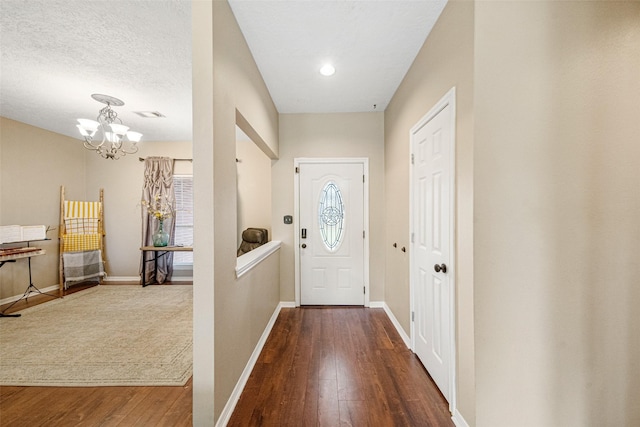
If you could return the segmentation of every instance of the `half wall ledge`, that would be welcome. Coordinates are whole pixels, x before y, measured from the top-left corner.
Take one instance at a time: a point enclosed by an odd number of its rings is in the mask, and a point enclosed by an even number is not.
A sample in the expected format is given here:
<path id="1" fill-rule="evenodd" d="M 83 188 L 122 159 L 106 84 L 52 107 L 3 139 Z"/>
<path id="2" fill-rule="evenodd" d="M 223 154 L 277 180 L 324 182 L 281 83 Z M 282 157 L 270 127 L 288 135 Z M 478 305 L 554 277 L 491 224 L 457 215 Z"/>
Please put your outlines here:
<path id="1" fill-rule="evenodd" d="M 280 249 L 281 241 L 271 241 L 249 252 L 244 254 L 237 258 L 236 273 L 236 277 L 239 278 L 272 254 Z"/>

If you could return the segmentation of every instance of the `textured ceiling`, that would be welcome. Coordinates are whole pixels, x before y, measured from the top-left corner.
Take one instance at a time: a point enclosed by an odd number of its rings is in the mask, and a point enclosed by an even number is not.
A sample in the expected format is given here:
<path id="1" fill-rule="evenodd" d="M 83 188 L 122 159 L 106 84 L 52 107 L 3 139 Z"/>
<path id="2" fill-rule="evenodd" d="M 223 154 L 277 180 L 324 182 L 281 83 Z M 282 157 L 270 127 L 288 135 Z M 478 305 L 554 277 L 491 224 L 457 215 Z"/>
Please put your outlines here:
<path id="1" fill-rule="evenodd" d="M 122 99 L 126 105 L 115 109 L 125 124 L 144 134 L 143 141 L 178 141 L 191 140 L 191 0 L 126 0 L 114 1 L 92 0 L 0 0 L 0 115 L 62 134 L 78 138 L 75 118 L 94 118 L 103 105 L 90 98 L 93 93 L 107 94 Z M 230 4 L 278 109 L 282 113 L 372 111 L 375 103 L 378 111 L 384 110 L 444 6 L 446 0 L 329 1 L 325 0 L 231 0 Z M 317 71 L 324 61 L 332 61 L 338 71 L 332 78 L 323 77 Z M 158 119 L 143 119 L 133 111 L 158 111 L 167 117 Z"/>
<path id="2" fill-rule="evenodd" d="M 124 107 L 114 108 L 126 125 L 144 134 L 143 141 L 191 141 L 191 2 L 187 0 L 154 1 L 0 0 L 0 115 L 69 136 L 79 138 L 75 118 L 94 118 L 104 105 L 93 100 L 91 93 L 107 94 L 125 101 Z M 149 110 L 162 112 L 167 118 L 143 119 L 132 112 Z"/>

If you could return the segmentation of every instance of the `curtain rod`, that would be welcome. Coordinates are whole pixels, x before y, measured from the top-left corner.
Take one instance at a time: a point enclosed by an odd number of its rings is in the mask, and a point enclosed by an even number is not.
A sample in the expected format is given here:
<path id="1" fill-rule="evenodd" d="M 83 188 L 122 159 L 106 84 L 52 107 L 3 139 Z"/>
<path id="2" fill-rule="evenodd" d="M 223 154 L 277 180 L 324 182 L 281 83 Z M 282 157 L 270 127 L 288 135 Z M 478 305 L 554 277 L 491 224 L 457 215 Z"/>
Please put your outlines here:
<path id="1" fill-rule="evenodd" d="M 187 161 L 192 162 L 193 160 L 194 159 L 180 158 L 172 159 L 172 160 L 177 161 Z M 139 161 L 141 162 L 145 161 L 145 158 L 139 157 Z"/>

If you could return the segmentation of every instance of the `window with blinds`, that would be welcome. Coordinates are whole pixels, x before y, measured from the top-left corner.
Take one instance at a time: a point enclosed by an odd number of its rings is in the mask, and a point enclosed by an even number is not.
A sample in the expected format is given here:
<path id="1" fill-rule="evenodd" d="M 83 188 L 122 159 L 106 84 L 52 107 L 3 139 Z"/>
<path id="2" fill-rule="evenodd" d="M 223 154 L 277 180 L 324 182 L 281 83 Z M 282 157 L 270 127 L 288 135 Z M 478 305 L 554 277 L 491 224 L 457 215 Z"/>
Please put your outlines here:
<path id="1" fill-rule="evenodd" d="M 193 175 L 174 175 L 174 188 L 176 204 L 176 211 L 175 244 L 185 246 L 193 246 Z M 193 252 L 174 252 L 173 265 L 193 265 Z"/>

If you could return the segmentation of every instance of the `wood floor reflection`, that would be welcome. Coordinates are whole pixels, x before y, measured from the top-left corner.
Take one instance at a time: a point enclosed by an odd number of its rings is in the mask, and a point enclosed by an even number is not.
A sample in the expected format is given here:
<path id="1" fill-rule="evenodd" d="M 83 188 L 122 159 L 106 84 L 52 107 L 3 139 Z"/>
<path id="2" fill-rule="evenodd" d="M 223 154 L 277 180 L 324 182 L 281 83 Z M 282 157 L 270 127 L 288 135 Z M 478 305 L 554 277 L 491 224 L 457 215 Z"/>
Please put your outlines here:
<path id="1" fill-rule="evenodd" d="M 406 346 L 382 309 L 313 307 L 282 310 L 243 392 L 228 426 L 376 426 L 453 426 L 446 402 L 417 358 Z M 182 387 L 0 387 L 0 426 L 133 426 L 190 426 L 192 422 L 192 380 Z M 11 309 L 19 309 L 46 301 L 47 296 L 36 296 Z"/>
<path id="2" fill-rule="evenodd" d="M 228 425 L 235 426 L 453 426 L 447 403 L 417 358 L 406 346 L 382 309 L 350 308 L 299 308 L 282 310 L 243 392 Z"/>

